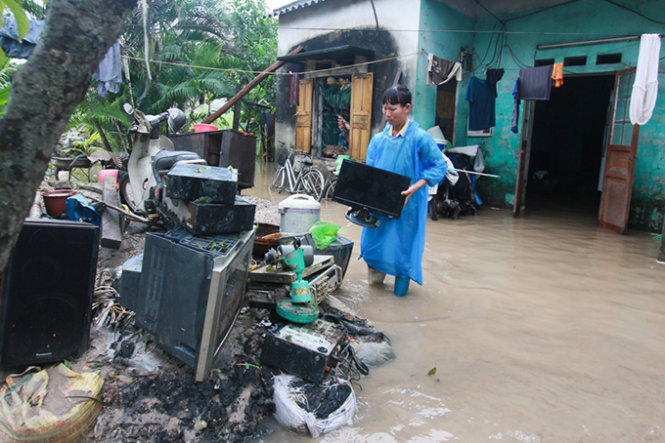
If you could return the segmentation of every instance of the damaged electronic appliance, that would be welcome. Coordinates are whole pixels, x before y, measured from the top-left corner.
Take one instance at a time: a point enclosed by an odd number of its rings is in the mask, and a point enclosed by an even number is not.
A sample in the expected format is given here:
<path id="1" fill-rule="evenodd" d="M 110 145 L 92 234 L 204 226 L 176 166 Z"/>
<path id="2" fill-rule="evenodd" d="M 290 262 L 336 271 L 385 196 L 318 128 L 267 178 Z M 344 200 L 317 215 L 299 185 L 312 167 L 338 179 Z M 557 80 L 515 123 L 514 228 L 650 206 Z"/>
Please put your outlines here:
<path id="1" fill-rule="evenodd" d="M 170 167 L 164 168 L 160 182 L 164 184 L 164 195 L 160 208 L 161 212 L 168 218 L 184 227 L 191 233 L 196 235 L 207 234 L 220 234 L 244 231 L 253 229 L 255 205 L 237 195 L 237 171 L 232 169 L 185 163 L 178 163 Z"/>
<path id="2" fill-rule="evenodd" d="M 318 317 L 319 311 L 318 307 L 312 300 L 312 295 L 310 289 L 309 282 L 303 279 L 303 272 L 305 268 L 313 263 L 314 259 L 313 248 L 309 245 L 302 245 L 299 239 L 294 237 L 290 244 L 282 244 L 276 249 L 271 249 L 266 253 L 265 260 L 267 264 L 279 263 L 280 262 L 296 275 L 296 279 L 291 284 L 290 299 L 281 300 L 277 303 L 276 312 L 282 317 L 294 323 L 311 323 Z"/>
<path id="3" fill-rule="evenodd" d="M 371 227 L 377 227 L 380 221 L 374 216 L 376 215 L 399 219 L 406 197 L 400 193 L 407 189 L 411 181 L 409 177 L 354 161 L 345 159 L 342 163 L 335 187 L 333 201 L 349 206 L 353 209 L 345 215 L 347 219 L 362 226 Z"/>
<path id="4" fill-rule="evenodd" d="M 58 220 L 26 219 L 10 256 L 5 273 L 0 275 L 0 366 L 7 367 L 44 364 L 82 355 L 88 349 L 92 302 L 97 264 L 100 231 L 98 226 L 92 224 Z"/>
<path id="5" fill-rule="evenodd" d="M 121 285 L 128 292 L 121 294 L 121 300 L 135 311 L 137 324 L 154 335 L 158 344 L 172 355 L 195 369 L 195 381 L 202 381 L 207 377 L 213 363 L 238 315 L 246 288 L 248 271 L 255 231 L 251 230 L 234 234 L 203 236 L 194 236 L 181 227 L 165 234 L 147 233 L 138 290 Z M 136 280 L 132 274 L 132 281 Z"/>
<path id="6" fill-rule="evenodd" d="M 341 345 L 346 335 L 346 328 L 321 319 L 318 319 L 309 325 L 280 324 L 266 335 L 260 359 L 263 363 L 278 368 L 312 382 L 319 382 L 326 373 L 326 368 L 334 366 L 333 357 L 341 352 Z"/>

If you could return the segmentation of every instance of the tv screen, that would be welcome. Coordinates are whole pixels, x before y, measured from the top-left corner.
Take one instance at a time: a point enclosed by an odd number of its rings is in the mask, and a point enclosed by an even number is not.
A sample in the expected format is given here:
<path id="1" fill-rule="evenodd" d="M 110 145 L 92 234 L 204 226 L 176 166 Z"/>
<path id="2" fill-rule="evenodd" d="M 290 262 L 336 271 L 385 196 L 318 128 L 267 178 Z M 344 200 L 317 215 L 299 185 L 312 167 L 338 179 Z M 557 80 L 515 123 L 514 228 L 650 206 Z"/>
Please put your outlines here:
<path id="1" fill-rule="evenodd" d="M 336 184 L 333 200 L 352 207 L 365 209 L 374 214 L 395 218 L 399 218 L 405 199 L 401 192 L 407 189 L 410 184 L 410 178 L 399 174 L 357 162 L 345 159 L 342 164 Z"/>

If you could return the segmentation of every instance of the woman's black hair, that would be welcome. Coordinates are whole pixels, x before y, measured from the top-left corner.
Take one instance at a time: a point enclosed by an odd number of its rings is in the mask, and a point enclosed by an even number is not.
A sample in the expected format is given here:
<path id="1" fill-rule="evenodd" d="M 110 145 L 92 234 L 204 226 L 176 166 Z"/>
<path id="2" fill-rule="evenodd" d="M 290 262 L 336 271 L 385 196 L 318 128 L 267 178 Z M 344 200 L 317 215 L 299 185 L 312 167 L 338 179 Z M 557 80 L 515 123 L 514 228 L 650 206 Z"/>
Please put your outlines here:
<path id="1" fill-rule="evenodd" d="M 382 104 L 388 103 L 394 105 L 398 105 L 405 106 L 411 103 L 411 93 L 408 88 L 404 85 L 399 84 L 389 87 L 384 93 L 382 99 Z"/>

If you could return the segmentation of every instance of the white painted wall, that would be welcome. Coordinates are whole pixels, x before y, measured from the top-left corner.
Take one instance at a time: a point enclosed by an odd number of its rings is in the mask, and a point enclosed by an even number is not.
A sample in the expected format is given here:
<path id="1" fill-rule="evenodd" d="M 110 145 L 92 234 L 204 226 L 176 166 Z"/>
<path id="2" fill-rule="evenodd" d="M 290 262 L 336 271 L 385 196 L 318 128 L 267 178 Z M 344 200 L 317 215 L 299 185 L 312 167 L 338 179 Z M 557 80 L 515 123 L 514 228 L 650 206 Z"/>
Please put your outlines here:
<path id="1" fill-rule="evenodd" d="M 285 55 L 291 49 L 304 41 L 342 29 L 365 28 L 374 28 L 376 23 L 374 14 L 370 0 L 328 0 L 322 3 L 284 14 L 279 16 L 278 41 L 278 55 Z M 421 0 L 374 0 L 377 17 L 380 28 L 390 31 L 397 43 L 399 60 L 402 72 L 408 76 L 407 86 L 414 92 L 416 75 L 418 44 L 418 32 L 420 20 Z M 276 122 L 276 145 L 278 149 L 282 147 L 293 148 L 295 141 L 295 130 L 294 126 Z"/>
<path id="2" fill-rule="evenodd" d="M 336 29 L 371 28 L 375 27 L 376 23 L 370 0 L 327 0 L 325 2 L 279 16 L 278 43 L 278 55 L 285 55 L 289 49 L 301 42 L 320 35 L 326 34 Z M 419 28 L 420 0 L 374 0 L 379 26 L 384 29 L 393 31 L 399 46 L 400 55 L 417 51 L 418 35 L 415 31 Z"/>

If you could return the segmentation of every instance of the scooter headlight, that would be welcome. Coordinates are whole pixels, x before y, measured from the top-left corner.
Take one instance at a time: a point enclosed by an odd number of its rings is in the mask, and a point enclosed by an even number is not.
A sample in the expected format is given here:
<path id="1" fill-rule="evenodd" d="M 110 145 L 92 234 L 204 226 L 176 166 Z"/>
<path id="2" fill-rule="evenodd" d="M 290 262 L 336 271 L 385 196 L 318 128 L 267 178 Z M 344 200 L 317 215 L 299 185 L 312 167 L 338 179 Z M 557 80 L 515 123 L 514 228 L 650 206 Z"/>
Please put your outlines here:
<path id="1" fill-rule="evenodd" d="M 184 126 L 186 122 L 186 117 L 183 111 L 177 108 L 171 108 L 167 110 L 169 115 L 167 123 L 171 132 L 176 132 Z"/>

